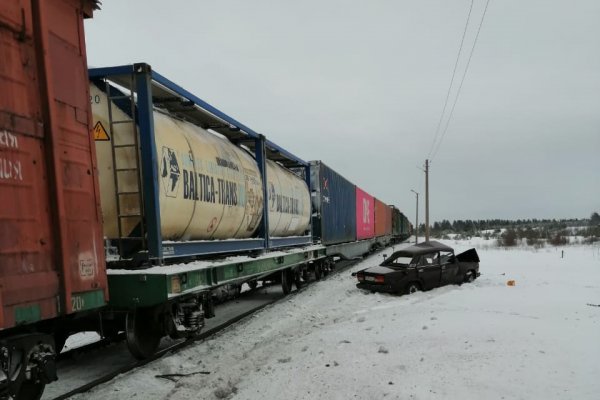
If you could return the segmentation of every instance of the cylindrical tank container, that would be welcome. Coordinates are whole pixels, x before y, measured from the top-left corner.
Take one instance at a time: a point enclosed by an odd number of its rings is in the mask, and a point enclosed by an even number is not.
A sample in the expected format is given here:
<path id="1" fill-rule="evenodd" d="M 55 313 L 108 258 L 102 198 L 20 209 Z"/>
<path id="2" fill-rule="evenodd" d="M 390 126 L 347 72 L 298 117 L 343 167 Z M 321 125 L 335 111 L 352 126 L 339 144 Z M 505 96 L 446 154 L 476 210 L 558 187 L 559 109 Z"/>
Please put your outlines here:
<path id="1" fill-rule="evenodd" d="M 249 153 L 234 145 L 225 138 L 155 109 L 154 124 L 159 176 L 159 196 L 162 240 L 194 240 L 244 238 L 252 237 L 260 224 L 263 210 L 262 178 L 255 161 Z M 101 191 L 102 208 L 105 225 L 105 237 L 112 238 L 135 236 L 139 220 L 134 217 L 140 213 L 138 180 L 139 174 L 135 136 L 138 128 L 131 123 L 117 121 L 131 121 L 127 107 L 109 106 L 113 124 L 110 130 L 108 99 L 104 91 L 92 83 L 91 88 L 93 116 L 96 132 L 100 123 L 106 135 L 104 140 L 96 140 Z M 307 230 L 310 216 L 309 192 L 304 181 L 275 163 L 269 162 L 267 168 L 269 195 L 273 194 L 273 209 L 269 211 L 271 236 L 286 236 L 302 234 Z M 119 201 L 121 216 L 128 215 L 133 217 L 120 218 L 121 233 L 116 202 Z"/>
<path id="2" fill-rule="evenodd" d="M 374 197 L 357 187 L 356 188 L 356 232 L 357 240 L 373 238 L 375 233 Z"/>
<path id="3" fill-rule="evenodd" d="M 283 168 L 273 161 L 267 160 L 267 183 L 269 211 L 269 234 L 274 237 L 303 235 L 307 230 L 310 220 L 311 209 L 310 200 L 310 196 L 307 184 L 295 174 Z"/>

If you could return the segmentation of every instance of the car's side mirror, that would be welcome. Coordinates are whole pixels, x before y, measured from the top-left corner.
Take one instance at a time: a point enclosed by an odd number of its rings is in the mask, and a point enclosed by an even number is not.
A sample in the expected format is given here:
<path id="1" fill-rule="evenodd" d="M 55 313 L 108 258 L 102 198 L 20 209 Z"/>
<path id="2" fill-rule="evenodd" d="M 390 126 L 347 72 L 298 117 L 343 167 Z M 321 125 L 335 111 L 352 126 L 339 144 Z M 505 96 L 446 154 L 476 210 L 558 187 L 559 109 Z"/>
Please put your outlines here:
<path id="1" fill-rule="evenodd" d="M 387 257 L 387 254 L 383 254 L 384 261 Z"/>

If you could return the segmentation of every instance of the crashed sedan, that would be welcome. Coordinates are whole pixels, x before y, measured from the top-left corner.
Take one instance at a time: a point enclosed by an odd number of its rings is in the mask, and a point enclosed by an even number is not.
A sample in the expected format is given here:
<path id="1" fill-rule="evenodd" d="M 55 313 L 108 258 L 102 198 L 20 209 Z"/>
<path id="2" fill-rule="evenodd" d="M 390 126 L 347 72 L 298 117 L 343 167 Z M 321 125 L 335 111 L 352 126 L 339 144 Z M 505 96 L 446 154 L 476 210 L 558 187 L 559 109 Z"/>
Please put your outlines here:
<path id="1" fill-rule="evenodd" d="M 427 290 L 450 284 L 460 284 L 464 282 L 471 282 L 479 276 L 479 258 L 475 249 L 471 249 L 455 256 L 453 248 L 436 241 L 430 241 L 411 246 L 395 252 L 378 266 L 371 267 L 352 274 L 357 277 L 358 281 L 357 287 L 364 290 L 394 293 L 412 293 L 422 290 Z"/>

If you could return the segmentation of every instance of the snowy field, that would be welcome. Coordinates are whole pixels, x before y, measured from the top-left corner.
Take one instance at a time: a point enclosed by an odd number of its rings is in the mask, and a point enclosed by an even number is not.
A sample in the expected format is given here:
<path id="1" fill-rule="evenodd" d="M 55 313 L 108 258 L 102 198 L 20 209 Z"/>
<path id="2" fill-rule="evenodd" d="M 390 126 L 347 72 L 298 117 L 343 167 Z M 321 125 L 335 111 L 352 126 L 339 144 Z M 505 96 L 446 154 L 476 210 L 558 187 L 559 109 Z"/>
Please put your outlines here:
<path id="1" fill-rule="evenodd" d="M 290 297 L 233 326 L 216 337 L 120 377 L 78 398 L 83 399 L 319 399 L 599 399 L 600 391 L 600 250 L 597 246 L 571 246 L 538 250 L 486 248 L 480 251 L 482 276 L 472 284 L 446 287 L 408 296 L 365 293 L 355 288 L 355 280 L 349 273 L 382 261 L 381 252 L 349 270 L 312 285 L 297 296 Z M 458 252 L 470 247 L 468 242 L 446 241 Z M 507 280 L 516 280 L 516 286 L 506 286 Z"/>

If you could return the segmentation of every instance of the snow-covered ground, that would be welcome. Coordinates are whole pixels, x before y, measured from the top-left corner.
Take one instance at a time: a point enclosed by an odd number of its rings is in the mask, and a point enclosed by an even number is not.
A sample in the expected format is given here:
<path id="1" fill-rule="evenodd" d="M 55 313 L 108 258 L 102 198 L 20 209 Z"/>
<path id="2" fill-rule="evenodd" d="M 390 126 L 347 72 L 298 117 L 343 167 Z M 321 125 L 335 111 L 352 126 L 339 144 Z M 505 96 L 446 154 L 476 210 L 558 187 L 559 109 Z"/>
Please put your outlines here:
<path id="1" fill-rule="evenodd" d="M 537 250 L 486 248 L 480 251 L 482 276 L 474 283 L 447 287 L 407 296 L 364 293 L 356 288 L 349 272 L 375 264 L 383 258 L 380 254 L 365 260 L 348 271 L 332 276 L 232 327 L 212 339 L 122 376 L 78 398 L 83 399 L 262 399 L 599 399 L 600 387 L 600 252 L 599 247 L 572 246 Z M 468 242 L 447 241 L 458 251 L 469 248 Z M 516 280 L 516 286 L 506 286 L 507 280 Z"/>

